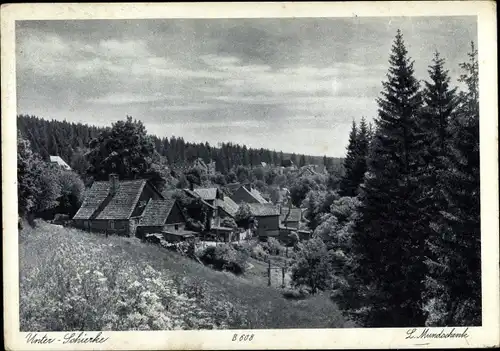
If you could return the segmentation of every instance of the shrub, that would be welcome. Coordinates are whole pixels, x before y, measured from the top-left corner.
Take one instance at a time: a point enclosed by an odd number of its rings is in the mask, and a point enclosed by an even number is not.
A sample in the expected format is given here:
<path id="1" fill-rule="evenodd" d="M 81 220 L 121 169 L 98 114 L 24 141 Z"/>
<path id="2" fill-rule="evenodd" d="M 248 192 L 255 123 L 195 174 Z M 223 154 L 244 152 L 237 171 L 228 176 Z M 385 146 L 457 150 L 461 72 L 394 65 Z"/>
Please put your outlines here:
<path id="1" fill-rule="evenodd" d="M 268 260 L 268 254 L 263 248 L 260 244 L 255 244 L 257 245 L 253 246 L 250 254 L 251 257 L 257 260 L 266 261 Z"/>
<path id="2" fill-rule="evenodd" d="M 261 244 L 264 249 L 268 252 L 268 254 L 277 256 L 284 255 L 286 251 L 286 247 L 283 245 L 275 238 L 271 237 L 267 239 L 267 242 Z"/>
<path id="3" fill-rule="evenodd" d="M 221 225 L 222 227 L 233 228 L 237 228 L 237 225 L 234 219 L 230 217 L 226 217 L 221 220 Z"/>
<path id="4" fill-rule="evenodd" d="M 239 242 L 237 243 L 233 243 L 232 246 L 234 249 L 240 252 L 247 257 L 249 256 L 257 260 L 266 261 L 268 260 L 268 254 L 259 243 L 251 242 Z"/>
<path id="5" fill-rule="evenodd" d="M 244 273 L 246 266 L 247 256 L 240 251 L 235 250 L 232 246 L 227 244 L 212 246 L 207 247 L 202 253 L 200 257 L 201 261 L 205 264 L 209 264 L 215 269 L 220 270 L 224 270 L 232 272 L 235 274 L 240 274 Z"/>
<path id="6" fill-rule="evenodd" d="M 292 279 L 295 286 L 305 285 L 311 288 L 311 293 L 314 294 L 319 290 L 325 290 L 331 286 L 331 276 L 330 276 L 332 269 L 326 246 L 322 240 L 318 238 L 313 238 L 313 239 L 303 242 L 298 245 L 299 250 L 297 254 L 296 261 L 292 268 Z"/>
<path id="7" fill-rule="evenodd" d="M 310 293 L 308 289 L 303 286 L 299 286 L 301 287 L 295 288 L 296 289 L 290 288 L 284 289 L 283 294 L 284 297 L 288 299 L 295 300 L 300 300 L 304 299 L 308 297 Z"/>

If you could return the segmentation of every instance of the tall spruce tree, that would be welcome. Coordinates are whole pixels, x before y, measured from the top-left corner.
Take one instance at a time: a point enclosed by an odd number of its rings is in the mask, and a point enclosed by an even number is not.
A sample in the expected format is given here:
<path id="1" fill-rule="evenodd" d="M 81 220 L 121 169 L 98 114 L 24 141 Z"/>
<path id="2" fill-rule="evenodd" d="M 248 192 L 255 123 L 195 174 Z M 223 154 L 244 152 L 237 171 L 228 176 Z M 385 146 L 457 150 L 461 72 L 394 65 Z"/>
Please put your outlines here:
<path id="1" fill-rule="evenodd" d="M 350 135 L 346 158 L 344 162 L 345 173 L 340 184 L 340 194 L 343 196 L 348 196 L 352 197 L 358 194 L 359 187 L 362 182 L 367 168 L 366 163 L 369 141 L 369 133 L 368 126 L 364 117 L 363 117 L 360 123 L 359 130 L 356 126 L 355 122 L 353 122 L 353 126 Z"/>
<path id="2" fill-rule="evenodd" d="M 441 180 L 440 189 L 446 200 L 446 205 L 440 211 L 436 221 L 430 224 L 435 233 L 428 241 L 431 254 L 427 262 L 429 273 L 426 282 L 426 302 L 425 306 L 429 313 L 426 325 L 481 325 L 481 270 L 480 247 L 480 184 L 479 161 L 479 108 L 477 51 L 472 43 L 472 48 L 469 54 L 469 62 L 461 64 L 464 73 L 458 80 L 466 85 L 466 91 L 459 95 L 459 105 L 455 118 L 451 119 L 447 131 L 450 137 L 450 142 L 444 144 L 446 151 L 443 168 L 438 171 L 438 176 Z"/>
<path id="3" fill-rule="evenodd" d="M 344 168 L 345 172 L 341 180 L 340 185 L 340 196 L 355 196 L 356 187 L 360 184 L 356 184 L 354 180 L 354 171 L 357 157 L 356 153 L 357 147 L 356 143 L 357 141 L 357 128 L 356 123 L 353 119 L 351 130 L 349 136 L 349 142 L 347 148 L 347 153 L 344 162 Z"/>
<path id="4" fill-rule="evenodd" d="M 423 162 L 421 152 L 421 134 L 418 122 L 418 117 L 423 102 L 418 82 L 414 75 L 413 63 L 409 57 L 400 31 L 398 30 L 389 60 L 390 66 L 384 88 L 378 101 L 379 106 L 376 133 L 373 139 L 368 162 L 368 172 L 360 193 L 361 204 L 353 227 L 352 252 L 355 261 L 352 272 L 357 287 L 356 291 L 347 291 L 343 299 L 351 299 L 347 304 L 349 315 L 364 326 L 390 327 L 403 326 L 420 326 L 424 324 L 426 317 L 421 307 L 421 297 L 426 269 L 424 262 L 425 236 L 421 235 L 422 229 L 425 225 L 422 221 L 418 202 L 419 196 L 419 175 Z"/>

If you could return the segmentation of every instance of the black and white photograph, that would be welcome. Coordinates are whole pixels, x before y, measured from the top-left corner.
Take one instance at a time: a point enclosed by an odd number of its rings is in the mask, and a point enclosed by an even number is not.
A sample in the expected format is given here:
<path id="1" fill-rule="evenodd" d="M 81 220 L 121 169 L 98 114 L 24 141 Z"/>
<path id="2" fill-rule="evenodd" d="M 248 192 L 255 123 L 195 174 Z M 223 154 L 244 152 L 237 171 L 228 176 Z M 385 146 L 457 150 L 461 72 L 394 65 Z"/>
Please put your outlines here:
<path id="1" fill-rule="evenodd" d="M 15 240 L 18 315 L 16 324 L 26 347 L 48 344 L 106 349 L 107 332 L 235 330 L 229 336 L 249 348 L 262 330 L 335 330 L 339 332 L 375 328 L 401 328 L 400 340 L 426 346 L 435 339 L 466 339 L 498 314 L 498 303 L 485 300 L 485 290 L 498 299 L 498 248 L 490 245 L 493 265 L 485 265 L 485 223 L 492 224 L 488 243 L 498 243 L 498 205 L 484 203 L 498 198 L 498 178 L 485 180 L 483 167 L 487 161 L 489 171 L 498 167 L 496 104 L 481 102 L 484 91 L 496 92 L 496 73 L 484 76 L 481 52 L 496 49 L 496 43 L 481 42 L 477 15 L 367 16 L 192 18 L 188 16 L 156 18 L 120 18 L 20 19 L 13 24 L 14 107 L 2 119 L 10 118 L 12 148 L 1 153 L 11 153 L 18 170 L 10 190 L 17 193 L 17 216 L 8 216 Z M 485 268 L 494 279 L 485 282 Z M 480 77 L 492 80 L 480 86 Z"/>

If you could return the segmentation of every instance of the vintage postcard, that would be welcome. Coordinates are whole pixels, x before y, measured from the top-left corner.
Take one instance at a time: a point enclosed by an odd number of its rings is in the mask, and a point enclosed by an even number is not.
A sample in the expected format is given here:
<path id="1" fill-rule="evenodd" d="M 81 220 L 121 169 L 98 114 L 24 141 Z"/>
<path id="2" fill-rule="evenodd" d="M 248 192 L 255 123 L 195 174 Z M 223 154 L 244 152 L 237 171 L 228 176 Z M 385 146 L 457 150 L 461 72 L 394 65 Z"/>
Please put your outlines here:
<path id="1" fill-rule="evenodd" d="M 5 346 L 9 350 L 88 350 L 462 348 L 499 346 L 498 118 L 496 4 L 492 1 L 355 2 L 34 4 L 3 5 L 1 9 L 2 185 Z"/>

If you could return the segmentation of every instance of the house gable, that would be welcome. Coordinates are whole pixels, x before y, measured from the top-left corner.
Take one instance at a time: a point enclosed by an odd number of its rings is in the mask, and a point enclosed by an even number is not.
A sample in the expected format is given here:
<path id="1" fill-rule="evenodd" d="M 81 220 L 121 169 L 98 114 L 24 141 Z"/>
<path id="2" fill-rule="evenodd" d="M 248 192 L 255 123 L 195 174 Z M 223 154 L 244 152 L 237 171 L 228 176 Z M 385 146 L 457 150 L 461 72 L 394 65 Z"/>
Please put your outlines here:
<path id="1" fill-rule="evenodd" d="M 166 220 L 165 224 L 171 224 L 186 223 L 186 220 L 184 214 L 183 214 L 179 204 L 175 202 L 170 211 Z"/>

